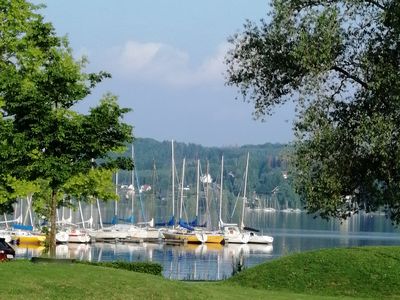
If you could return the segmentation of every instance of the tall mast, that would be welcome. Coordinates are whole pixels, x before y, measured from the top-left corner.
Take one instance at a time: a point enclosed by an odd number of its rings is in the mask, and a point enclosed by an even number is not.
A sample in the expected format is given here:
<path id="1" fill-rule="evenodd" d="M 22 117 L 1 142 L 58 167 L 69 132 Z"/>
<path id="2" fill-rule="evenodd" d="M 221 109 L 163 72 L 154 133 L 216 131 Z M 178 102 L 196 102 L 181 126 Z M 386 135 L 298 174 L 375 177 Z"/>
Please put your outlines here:
<path id="1" fill-rule="evenodd" d="M 90 205 L 90 213 L 89 226 L 91 230 L 93 227 L 93 202 L 91 202 Z M 64 212 L 63 213 L 64 215 Z"/>
<path id="2" fill-rule="evenodd" d="M 246 166 L 245 173 L 245 181 L 244 185 L 243 202 L 242 210 L 241 223 L 241 227 L 243 230 L 244 226 L 244 222 L 245 206 L 247 200 L 246 196 L 247 190 L 247 181 L 248 171 L 249 155 L 249 151 L 247 154 Z"/>
<path id="3" fill-rule="evenodd" d="M 23 200 L 24 199 L 20 198 L 20 213 L 21 221 L 20 219 L 19 223 L 23 224 Z"/>
<path id="4" fill-rule="evenodd" d="M 207 159 L 206 176 L 206 197 L 206 219 L 207 227 L 210 228 L 211 228 L 211 218 L 210 211 L 209 206 L 210 208 L 209 197 L 209 178 L 210 180 L 209 171 L 209 162 Z"/>
<path id="5" fill-rule="evenodd" d="M 70 204 L 69 211 L 69 215 L 68 222 L 71 223 L 72 223 L 72 207 L 71 200 L 69 200 L 69 206 Z"/>
<path id="6" fill-rule="evenodd" d="M 115 181 L 116 186 L 115 188 L 115 192 L 117 196 L 118 194 L 118 171 L 116 172 Z M 114 215 L 117 216 L 118 214 L 118 202 L 116 199 L 114 209 Z"/>
<path id="7" fill-rule="evenodd" d="M 82 201 L 78 201 L 79 210 L 82 224 L 83 229 L 86 229 L 85 222 L 82 209 L 81 202 Z"/>
<path id="8" fill-rule="evenodd" d="M 96 198 L 96 202 L 98 211 L 99 220 L 100 228 L 103 229 L 103 225 L 101 212 L 99 200 L 100 199 Z M 71 207 L 70 210 L 70 216 L 71 218 L 72 211 Z"/>
<path id="9" fill-rule="evenodd" d="M 155 212 L 156 206 L 156 188 L 158 184 L 157 172 L 156 167 L 155 159 L 153 157 L 153 165 L 152 184 L 152 197 L 150 205 L 149 210 L 152 216 L 153 216 L 157 213 Z"/>
<path id="10" fill-rule="evenodd" d="M 4 216 L 5 224 L 5 225 L 8 230 L 9 227 L 6 213 L 4 213 L 3 216 Z"/>
<path id="11" fill-rule="evenodd" d="M 173 139 L 171 143 L 172 151 L 172 216 L 174 219 L 175 215 L 175 180 L 175 168 L 174 151 L 174 143 Z"/>
<path id="12" fill-rule="evenodd" d="M 221 164 L 221 174 L 220 191 L 219 208 L 219 227 L 221 230 L 222 222 L 222 207 L 223 189 L 223 174 L 224 162 L 224 158 L 222 155 Z"/>
<path id="13" fill-rule="evenodd" d="M 196 214 L 195 212 L 196 219 L 197 221 L 199 207 L 199 203 L 200 185 L 200 179 L 199 181 L 200 173 L 200 159 L 198 159 L 197 162 L 197 178 L 196 195 Z"/>
<path id="14" fill-rule="evenodd" d="M 179 219 L 181 220 L 182 218 L 183 202 L 184 192 L 184 183 L 185 167 L 185 157 L 183 160 L 182 172 L 181 187 L 180 205 Z"/>
<path id="15" fill-rule="evenodd" d="M 91 200 L 90 205 L 90 218 L 89 223 L 90 229 L 93 229 L 93 203 Z M 93 170 L 94 168 L 95 160 L 93 157 L 91 160 L 91 166 L 92 164 L 91 169 Z M 62 214 L 62 218 L 64 221 L 64 210 L 63 210 Z M 64 205 L 63 208 L 64 209 Z"/>
<path id="16" fill-rule="evenodd" d="M 131 223 L 134 223 L 134 201 L 135 191 L 134 172 L 134 168 L 132 168 L 131 175 L 131 182 L 132 186 L 131 197 Z M 131 158 L 133 162 L 134 160 L 134 146 L 132 143 L 131 154 Z"/>

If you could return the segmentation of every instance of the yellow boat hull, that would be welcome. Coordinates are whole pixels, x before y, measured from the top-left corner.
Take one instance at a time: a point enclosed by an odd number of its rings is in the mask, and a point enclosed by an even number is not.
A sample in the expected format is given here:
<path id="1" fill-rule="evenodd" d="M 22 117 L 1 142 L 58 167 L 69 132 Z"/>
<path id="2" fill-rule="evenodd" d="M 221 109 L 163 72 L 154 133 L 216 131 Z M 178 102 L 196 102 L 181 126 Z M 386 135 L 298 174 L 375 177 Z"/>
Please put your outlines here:
<path id="1" fill-rule="evenodd" d="M 195 243 L 197 244 L 202 243 L 201 239 L 199 239 L 200 235 L 191 233 L 170 233 L 164 232 L 166 233 L 163 233 L 165 239 L 179 241 L 190 243 Z"/>
<path id="2" fill-rule="evenodd" d="M 46 236 L 42 235 L 35 235 L 29 236 L 21 235 L 17 235 L 12 238 L 18 242 L 16 243 L 23 244 L 30 244 L 39 245 L 44 243 L 46 239 Z"/>
<path id="3" fill-rule="evenodd" d="M 187 238 L 186 237 L 188 243 L 201 243 L 201 242 L 196 235 L 188 235 Z"/>
<path id="4" fill-rule="evenodd" d="M 223 244 L 225 242 L 224 239 L 223 235 L 213 234 L 207 234 L 207 239 L 206 243 L 208 243 Z"/>

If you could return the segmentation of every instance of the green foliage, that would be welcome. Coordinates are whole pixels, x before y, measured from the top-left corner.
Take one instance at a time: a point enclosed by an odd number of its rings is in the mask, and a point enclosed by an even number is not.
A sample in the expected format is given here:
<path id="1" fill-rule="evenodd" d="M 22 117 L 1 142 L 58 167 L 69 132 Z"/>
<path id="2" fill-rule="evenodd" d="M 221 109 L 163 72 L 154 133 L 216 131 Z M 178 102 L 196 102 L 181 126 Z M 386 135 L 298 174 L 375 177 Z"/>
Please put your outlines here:
<path id="1" fill-rule="evenodd" d="M 187 282 L 168 280 L 163 277 L 111 268 L 101 268 L 87 264 L 76 263 L 72 264 L 58 263 L 32 263 L 26 260 L 16 260 L 0 264 L 1 274 L 6 278 L 19 278 L 11 284 L 6 280 L 0 281 L 1 296 L 7 299 L 17 299 L 35 297 L 46 299 L 76 299 L 84 297 L 86 299 L 194 299 L 342 299 L 380 299 L 397 298 L 400 294 L 400 288 L 398 284 L 400 271 L 399 247 L 362 247 L 358 248 L 322 250 L 288 256 L 244 270 L 230 279 L 217 282 Z"/>
<path id="2" fill-rule="evenodd" d="M 285 290 L 299 293 L 332 296 L 368 297 L 373 299 L 392 297 L 400 293 L 398 282 L 400 278 L 400 256 L 398 247 L 360 247 L 358 248 L 336 249 L 327 249 L 294 254 L 244 270 L 228 280 L 227 283 L 236 283 L 244 287 L 269 290 Z"/>
<path id="3" fill-rule="evenodd" d="M 310 299 L 310 295 L 302 295 L 290 293 L 274 292 L 268 292 L 264 290 L 258 290 L 241 287 L 237 285 L 226 285 L 212 282 L 200 283 L 196 282 L 190 283 L 172 280 L 168 280 L 164 277 L 110 268 L 101 268 L 85 264 L 45 263 L 35 264 L 25 260 L 17 260 L 0 264 L 0 271 L 5 278 L 19 278 L 11 284 L 7 280 L 0 281 L 0 287 L 3 298 L 10 299 L 30 298 L 34 296 L 43 299 L 162 299 L 216 299 L 220 300 L 239 299 L 262 299 L 266 298 L 275 299 Z M 313 299 L 327 299 L 324 297 L 316 297 Z"/>
<path id="4" fill-rule="evenodd" d="M 234 276 L 246 269 L 246 268 L 243 263 L 243 259 L 244 258 L 240 257 L 237 259 L 233 258 L 232 263 L 232 276 Z"/>
<path id="5" fill-rule="evenodd" d="M 132 126 L 123 123 L 123 117 L 130 109 L 119 107 L 116 96 L 107 93 L 100 101 L 99 105 L 90 109 L 87 115 L 73 111 L 73 106 L 89 95 L 96 84 L 109 77 L 108 73 L 101 71 L 97 73 L 84 73 L 86 59 L 74 60 L 67 38 L 58 38 L 52 25 L 45 22 L 42 16 L 36 12 L 39 7 L 32 5 L 25 0 L 0 1 L 0 102 L 1 106 L 0 131 L 0 173 L 4 176 L 0 181 L 0 193 L 21 193 L 7 183 L 6 178 L 14 178 L 23 183 L 40 181 L 40 190 L 32 194 L 37 209 L 46 214 L 54 229 L 56 208 L 62 204 L 64 188 L 67 188 L 82 200 L 91 197 L 103 196 L 106 200 L 110 198 L 110 184 L 99 180 L 111 181 L 111 177 L 104 173 L 95 180 L 90 174 L 88 180 L 89 185 L 74 185 L 69 182 L 76 176 L 82 178 L 94 168 L 104 169 L 121 168 L 132 168 L 133 163 L 130 159 L 112 158 L 111 152 L 122 147 L 127 143 L 132 142 Z M 55 249 L 55 230 L 50 230 L 51 245 Z M 93 159 L 104 162 L 101 164 L 92 163 Z M 9 196 L 8 200 L 12 202 L 16 200 Z"/>
<path id="6" fill-rule="evenodd" d="M 388 209 L 390 218 L 395 222 L 400 223 L 400 71 L 399 67 L 400 53 L 400 5 L 398 1 L 348 1 L 316 1 L 276 0 L 272 3 L 272 11 L 268 22 L 262 21 L 259 26 L 251 22 L 246 23 L 242 32 L 231 37 L 232 49 L 227 55 L 228 84 L 237 86 L 245 99 L 254 103 L 256 118 L 272 113 L 274 108 L 290 100 L 296 103 L 297 117 L 294 127 L 296 139 L 291 157 L 292 166 L 291 173 L 297 190 L 310 212 L 318 214 L 325 218 L 332 217 L 345 218 L 359 210 L 374 211 L 384 206 Z"/>
<path id="7" fill-rule="evenodd" d="M 287 170 L 287 146 L 278 144 L 248 145 L 237 147 L 204 147 L 199 145 L 174 142 L 175 146 L 176 178 L 180 180 L 180 176 L 183 157 L 186 157 L 185 182 L 191 190 L 185 191 L 185 205 L 189 220 L 194 218 L 196 198 L 196 185 L 197 159 L 200 159 L 201 167 L 201 176 L 207 173 L 207 163 L 213 183 L 209 185 L 210 198 L 213 203 L 211 210 L 215 213 L 218 209 L 215 199 L 219 199 L 219 190 L 221 166 L 221 156 L 224 155 L 224 188 L 223 203 L 224 207 L 223 212 L 230 220 L 238 196 L 243 197 L 244 178 L 247 151 L 250 153 L 248 181 L 248 199 L 250 208 L 263 208 L 264 206 L 301 208 L 301 204 L 298 197 L 294 192 L 290 179 L 285 179 L 283 175 Z M 140 194 L 144 207 L 144 211 L 154 216 L 159 216 L 166 213 L 168 218 L 172 210 L 171 203 L 171 141 L 158 142 L 152 139 L 144 138 L 138 138 L 134 141 L 136 177 L 140 185 L 149 184 L 153 190 Z M 128 186 L 131 182 L 131 172 L 121 171 L 119 175 L 119 184 Z M 125 154 L 126 158 L 132 155 L 129 149 Z M 160 207 L 160 211 L 153 212 L 154 207 Z M 279 191 L 271 193 L 277 186 Z M 205 190 L 206 186 L 201 186 L 201 191 Z M 235 212 L 240 212 L 238 207 Z M 179 195 L 177 190 L 175 195 Z M 237 217 L 237 213 L 233 218 Z"/>
<path id="8" fill-rule="evenodd" d="M 196 177 L 196 166 L 198 157 L 201 161 L 201 168 L 202 174 L 206 174 L 206 163 L 209 162 L 209 172 L 216 183 L 220 178 L 221 159 L 224 154 L 224 186 L 231 192 L 237 194 L 240 188 L 245 169 L 246 157 L 248 151 L 250 155 L 249 178 L 249 185 L 252 191 L 255 190 L 261 194 L 268 194 L 277 185 L 283 182 L 282 172 L 286 167 L 286 159 L 284 155 L 285 145 L 277 144 L 251 145 L 247 145 L 239 147 L 204 147 L 200 145 L 190 144 L 175 142 L 175 159 L 178 171 L 180 171 L 179 165 L 181 165 L 183 157 L 186 157 L 186 161 L 187 167 L 185 172 L 190 179 L 186 180 L 190 185 L 194 185 Z M 149 184 L 152 182 L 153 162 L 155 162 L 160 180 L 162 180 L 163 189 L 168 188 L 171 180 L 171 142 L 166 141 L 160 142 L 150 139 L 139 138 L 135 140 L 135 155 L 136 159 L 135 163 L 141 182 Z M 122 182 L 129 182 L 128 174 L 122 173 L 120 177 Z M 276 174 L 277 178 L 272 181 L 272 174 Z M 124 154 L 129 157 L 130 152 Z"/>
<path id="9" fill-rule="evenodd" d="M 124 261 L 102 262 L 98 262 L 80 261 L 76 261 L 76 263 L 80 263 L 92 265 L 97 266 L 113 268 L 125 270 L 142 273 L 145 273 L 153 275 L 161 276 L 162 274 L 162 267 L 161 265 L 157 263 L 143 262 L 128 262 Z"/>
<path id="10" fill-rule="evenodd" d="M 71 178 L 62 186 L 63 193 L 67 198 L 63 200 L 71 198 L 82 201 L 95 201 L 96 199 L 100 199 L 104 201 L 111 200 L 118 200 L 117 196 L 115 193 L 115 186 L 112 181 L 113 170 L 101 169 L 91 169 L 88 173 L 84 174 L 79 174 Z"/>

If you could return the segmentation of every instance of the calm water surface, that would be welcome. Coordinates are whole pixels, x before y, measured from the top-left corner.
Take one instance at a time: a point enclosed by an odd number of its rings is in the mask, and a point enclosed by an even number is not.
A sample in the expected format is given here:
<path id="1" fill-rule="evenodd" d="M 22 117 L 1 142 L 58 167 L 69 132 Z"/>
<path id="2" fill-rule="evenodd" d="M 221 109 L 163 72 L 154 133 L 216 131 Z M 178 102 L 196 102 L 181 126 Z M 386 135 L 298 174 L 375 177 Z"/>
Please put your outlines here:
<path id="1" fill-rule="evenodd" d="M 240 260 L 246 268 L 292 253 L 324 248 L 376 245 L 400 245 L 400 237 L 399 230 L 393 227 L 390 222 L 383 215 L 355 215 L 350 219 L 341 223 L 337 221 L 327 221 L 316 219 L 305 213 L 287 213 L 279 212 L 275 213 L 252 210 L 248 210 L 246 214 L 247 226 L 258 228 L 265 234 L 272 235 L 275 239 L 273 245 L 207 245 L 181 245 L 177 246 L 160 243 L 103 243 L 58 245 L 57 250 L 57 256 L 61 258 L 72 258 L 93 261 L 111 261 L 115 260 L 134 261 L 150 261 L 160 263 L 163 267 L 163 275 L 167 278 L 183 280 L 220 280 L 231 276 L 235 264 Z M 40 255 L 42 248 L 16 248 L 18 258 Z"/>

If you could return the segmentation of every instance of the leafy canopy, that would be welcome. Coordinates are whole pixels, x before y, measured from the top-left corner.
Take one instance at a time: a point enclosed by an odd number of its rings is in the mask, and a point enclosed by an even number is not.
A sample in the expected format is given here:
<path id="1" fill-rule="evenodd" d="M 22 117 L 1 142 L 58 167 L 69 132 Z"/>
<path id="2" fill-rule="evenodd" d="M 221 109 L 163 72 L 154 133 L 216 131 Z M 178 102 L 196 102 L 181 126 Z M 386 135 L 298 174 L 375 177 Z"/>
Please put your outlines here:
<path id="1" fill-rule="evenodd" d="M 256 118 L 262 118 L 272 113 L 275 107 L 292 100 L 296 103 L 297 115 L 294 125 L 296 138 L 292 155 L 294 183 L 297 191 L 305 202 L 308 210 L 321 216 L 345 218 L 360 210 L 374 211 L 383 206 L 387 207 L 390 218 L 395 222 L 400 223 L 400 31 L 400 1 L 393 0 L 274 0 L 267 20 L 261 20 L 261 25 L 247 20 L 242 31 L 231 38 L 232 49 L 226 55 L 227 73 L 227 83 L 238 87 L 244 99 L 254 104 Z"/>
<path id="2" fill-rule="evenodd" d="M 74 111 L 74 105 L 83 100 L 100 81 L 111 76 L 107 72 L 85 73 L 86 59 L 75 60 L 67 39 L 58 37 L 52 25 L 44 21 L 43 17 L 36 12 L 40 7 L 23 0 L 0 0 L 0 175 L 0 209 L 9 210 L 17 194 L 22 190 L 18 187 L 25 182 L 33 182 L 38 189 L 32 199 L 39 201 L 41 209 L 48 213 L 52 228 L 51 234 L 55 233 L 56 206 L 64 204 L 62 194 L 69 190 L 75 195 L 100 196 L 113 199 L 109 192 L 111 177 L 106 178 L 114 168 L 131 169 L 134 163 L 128 158 L 116 158 L 111 155 L 112 151 L 119 150 L 132 140 L 132 127 L 123 122 L 123 117 L 131 109 L 119 107 L 116 96 L 108 93 L 102 98 L 98 106 L 91 108 L 88 114 L 82 114 Z M 81 185 L 79 191 L 71 187 L 71 181 L 85 178 L 86 175 L 91 179 L 88 186 Z M 93 180 L 92 175 L 97 172 L 98 180 Z M 54 235 L 49 238 L 55 247 Z"/>

